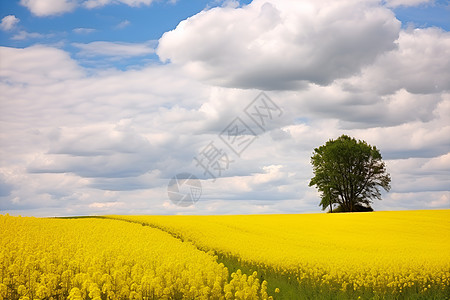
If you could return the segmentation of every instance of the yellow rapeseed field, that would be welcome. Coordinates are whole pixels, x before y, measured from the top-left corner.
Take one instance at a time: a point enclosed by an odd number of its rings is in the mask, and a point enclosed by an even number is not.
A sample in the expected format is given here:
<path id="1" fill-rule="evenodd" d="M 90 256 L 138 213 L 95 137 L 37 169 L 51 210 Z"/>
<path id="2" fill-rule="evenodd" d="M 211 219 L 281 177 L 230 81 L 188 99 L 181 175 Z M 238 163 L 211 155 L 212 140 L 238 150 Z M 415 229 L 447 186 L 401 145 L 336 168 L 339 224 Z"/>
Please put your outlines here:
<path id="1" fill-rule="evenodd" d="M 68 219 L 47 219 L 0 216 L 0 299 L 238 299 L 304 299 L 450 299 L 450 210 L 415 211 L 333 214 L 203 216 L 114 216 Z"/>
<path id="2" fill-rule="evenodd" d="M 46 219 L 0 216 L 0 299 L 136 299 L 268 299 L 266 282 L 259 283 L 256 272 L 248 276 L 239 272 L 230 275 L 226 267 L 222 264 L 217 263 L 215 257 L 199 250 L 190 243 L 181 241 L 160 230 L 121 221 L 102 219 Z"/>
<path id="3" fill-rule="evenodd" d="M 242 265 L 247 265 L 274 278 L 283 276 L 289 283 L 284 289 L 292 289 L 293 284 L 295 292 L 307 298 L 360 298 L 448 299 L 450 294 L 450 210 L 430 210 L 426 211 L 408 211 L 338 214 L 266 215 L 212 216 L 110 216 L 116 218 L 123 218 L 157 227 L 194 244 L 205 251 L 213 251 L 220 256 L 236 259 Z M 282 298 L 284 288 L 280 286 L 280 297 Z"/>

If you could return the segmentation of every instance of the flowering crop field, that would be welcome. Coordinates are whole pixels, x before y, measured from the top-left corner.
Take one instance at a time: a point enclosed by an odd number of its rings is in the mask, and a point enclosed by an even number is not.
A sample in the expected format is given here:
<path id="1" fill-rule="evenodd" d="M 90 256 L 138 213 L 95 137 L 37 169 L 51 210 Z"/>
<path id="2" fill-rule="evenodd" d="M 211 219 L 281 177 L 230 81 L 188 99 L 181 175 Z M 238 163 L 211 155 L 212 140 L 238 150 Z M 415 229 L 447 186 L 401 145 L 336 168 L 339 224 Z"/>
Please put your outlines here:
<path id="1" fill-rule="evenodd" d="M 281 291 L 275 294 L 275 298 L 294 299 L 338 299 L 380 299 L 450 299 L 450 210 L 429 210 L 427 211 L 404 211 L 340 214 L 255 215 L 219 216 L 112 216 L 147 224 L 164 230 L 186 241 L 190 241 L 203 251 L 212 251 L 227 262 L 237 261 L 241 269 L 256 270 L 269 282 L 269 291 L 276 287 Z"/>
<path id="2" fill-rule="evenodd" d="M 68 219 L 47 219 L 0 216 L 0 299 L 268 299 L 272 297 L 276 299 L 450 299 L 450 210 L 415 211 L 332 214 L 202 216 L 110 216 Z"/>
<path id="3" fill-rule="evenodd" d="M 104 219 L 46 219 L 0 216 L 0 299 L 192 299 L 229 299 L 234 298 L 267 299 L 267 282 L 260 283 L 256 273 L 248 276 L 239 272 L 229 274 L 227 268 L 217 262 L 214 256 L 199 250 L 190 243 L 181 241 L 160 230 L 120 221 Z"/>

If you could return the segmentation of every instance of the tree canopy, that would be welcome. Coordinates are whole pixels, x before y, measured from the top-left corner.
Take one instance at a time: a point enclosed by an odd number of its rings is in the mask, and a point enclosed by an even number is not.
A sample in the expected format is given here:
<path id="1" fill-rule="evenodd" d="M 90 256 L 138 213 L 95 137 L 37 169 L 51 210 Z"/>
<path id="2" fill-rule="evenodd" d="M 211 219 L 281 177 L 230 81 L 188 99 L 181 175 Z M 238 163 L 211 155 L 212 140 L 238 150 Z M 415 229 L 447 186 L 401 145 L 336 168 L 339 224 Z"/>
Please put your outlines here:
<path id="1" fill-rule="evenodd" d="M 343 135 L 335 140 L 329 140 L 326 144 L 314 149 L 313 155 L 311 158 L 311 163 L 313 167 L 314 176 L 310 181 L 309 186 L 316 186 L 321 194 L 321 200 L 320 205 L 324 211 L 329 205 L 331 212 L 333 208 L 332 205 L 335 204 L 339 206 L 340 211 L 349 212 L 358 211 L 362 208 L 369 208 L 374 199 L 381 199 L 380 187 L 389 192 L 391 179 L 378 149 L 374 146 L 369 145 L 365 141 L 357 140 L 346 135 Z"/>

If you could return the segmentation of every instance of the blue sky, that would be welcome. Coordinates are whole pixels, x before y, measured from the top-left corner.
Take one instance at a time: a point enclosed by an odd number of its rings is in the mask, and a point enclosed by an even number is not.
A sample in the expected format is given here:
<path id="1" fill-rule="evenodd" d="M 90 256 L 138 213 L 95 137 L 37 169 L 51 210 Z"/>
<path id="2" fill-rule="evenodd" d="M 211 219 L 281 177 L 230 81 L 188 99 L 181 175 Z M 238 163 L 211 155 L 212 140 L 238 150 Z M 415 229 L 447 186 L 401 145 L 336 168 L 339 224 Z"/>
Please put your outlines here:
<path id="1" fill-rule="evenodd" d="M 319 212 L 319 193 L 308 185 L 312 172 L 309 161 L 312 149 L 344 133 L 364 140 L 380 148 L 392 178 L 392 190 L 372 205 L 377 210 L 450 208 L 450 145 L 447 138 L 450 134 L 450 10 L 448 1 L 411 0 L 362 1 L 358 0 L 322 1 L 255 0 L 249 1 L 55 0 L 1 1 L 0 51 L 0 213 L 43 216 L 121 213 L 172 214 L 203 214 Z M 167 193 L 167 184 L 174 175 L 184 172 L 195 174 L 202 182 L 202 197 L 194 206 L 180 207 L 171 202 Z M 215 181 L 194 160 L 212 143 L 230 157 L 230 163 Z M 247 108 L 262 91 L 282 113 L 261 127 L 245 113 Z M 229 148 L 222 134 L 238 123 L 245 123 L 253 141 L 238 155 Z"/>
<path id="2" fill-rule="evenodd" d="M 181 0 L 177 1 L 155 1 L 148 5 L 140 5 L 136 7 L 121 3 L 117 3 L 89 9 L 79 7 L 68 13 L 62 13 L 43 17 L 35 15 L 18 1 L 2 1 L 1 6 L 2 17 L 9 15 L 13 15 L 20 19 L 16 30 L 11 32 L 0 31 L 1 46 L 24 47 L 43 42 L 47 44 L 66 42 L 60 47 L 70 52 L 72 56 L 76 56 L 78 49 L 70 45 L 74 43 L 87 43 L 97 41 L 140 43 L 151 41 L 157 42 L 165 32 L 172 30 L 182 21 L 204 10 L 223 5 L 223 1 L 186 1 Z M 434 26 L 449 30 L 450 11 L 447 1 L 442 0 L 431 3 L 426 3 L 415 6 L 398 6 L 393 8 L 396 18 L 401 21 L 403 27 L 413 26 L 422 28 Z M 20 39 L 12 39 L 20 30 L 30 32 L 39 33 L 43 37 Z M 141 62 L 142 57 L 138 59 L 123 60 L 114 63 L 114 66 L 122 69 Z M 158 55 L 148 55 L 155 63 L 159 62 Z M 252 1 L 239 1 L 239 5 L 246 5 Z M 88 67 L 95 67 L 95 65 L 89 63 Z"/>
<path id="3" fill-rule="evenodd" d="M 175 29 L 179 22 L 205 9 L 216 7 L 223 4 L 217 1 L 156 1 L 148 5 L 142 5 L 135 7 L 121 3 L 113 4 L 91 9 L 77 8 L 72 12 L 42 17 L 35 15 L 18 1 L 2 1 L 1 6 L 2 18 L 7 15 L 14 15 L 20 19 L 17 30 L 39 33 L 43 35 L 39 38 L 21 39 L 12 39 L 13 35 L 17 35 L 17 31 L 10 32 L 0 31 L 0 40 L 2 46 L 23 47 L 42 42 L 50 44 L 65 41 L 66 45 L 61 46 L 75 56 L 78 49 L 70 46 L 71 43 L 86 43 L 97 41 L 140 43 L 153 40 L 157 41 L 165 32 Z M 115 63 L 115 67 L 124 68 L 130 65 L 139 64 L 139 60 L 130 59 L 132 61 L 123 61 Z M 158 62 L 158 57 L 150 54 L 150 58 Z M 240 1 L 241 5 L 245 5 L 251 1 Z"/>
<path id="4" fill-rule="evenodd" d="M 432 27 L 434 26 L 442 28 L 446 30 L 450 30 L 450 10 L 448 5 L 448 1 L 436 1 L 431 4 L 424 4 L 417 6 L 410 7 L 406 6 L 399 6 L 394 9 L 396 16 L 406 27 L 411 23 L 416 27 Z"/>

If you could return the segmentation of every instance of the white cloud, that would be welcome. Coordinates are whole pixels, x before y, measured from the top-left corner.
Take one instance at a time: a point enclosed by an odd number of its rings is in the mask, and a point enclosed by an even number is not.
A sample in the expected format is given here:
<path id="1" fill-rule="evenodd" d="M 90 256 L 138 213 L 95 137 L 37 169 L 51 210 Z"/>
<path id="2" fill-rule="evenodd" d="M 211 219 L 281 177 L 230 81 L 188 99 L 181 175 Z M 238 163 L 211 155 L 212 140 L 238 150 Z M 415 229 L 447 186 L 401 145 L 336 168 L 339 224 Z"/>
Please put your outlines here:
<path id="1" fill-rule="evenodd" d="M 155 0 L 21 0 L 20 4 L 26 7 L 35 15 L 41 17 L 56 15 L 62 15 L 62 14 L 74 11 L 78 7 L 84 7 L 88 9 L 92 9 L 102 7 L 108 5 L 118 4 L 122 4 L 127 5 L 133 7 L 137 7 L 145 5 L 151 5 Z M 167 2 L 172 3 L 176 1 L 170 0 Z"/>
<path id="2" fill-rule="evenodd" d="M 14 29 L 19 21 L 21 20 L 13 15 L 9 15 L 4 17 L 3 17 L 0 24 L 0 29 L 5 31 L 9 31 Z"/>
<path id="3" fill-rule="evenodd" d="M 439 195 L 441 196 L 437 199 L 433 199 L 429 204 L 429 207 L 433 208 L 448 207 L 446 208 L 450 207 L 450 192 L 449 192 Z"/>
<path id="4" fill-rule="evenodd" d="M 217 7 L 200 13 L 181 22 L 175 30 L 165 33 L 160 40 L 157 52 L 161 59 L 182 66 L 195 77 L 210 83 L 224 86 L 246 88 L 256 88 L 268 90 L 279 89 L 295 89 L 304 86 L 309 82 L 325 85 L 337 79 L 347 77 L 358 73 L 362 67 L 373 62 L 379 54 L 395 48 L 394 42 L 399 35 L 400 23 L 390 10 L 376 5 L 374 1 L 304 1 L 300 2 L 255 0 L 250 4 L 241 8 Z"/>
<path id="5" fill-rule="evenodd" d="M 413 6 L 417 6 L 423 4 L 431 4 L 435 2 L 435 0 L 385 0 L 385 4 L 389 7 L 395 7 L 402 6 L 406 7 Z"/>
<path id="6" fill-rule="evenodd" d="M 123 208 L 127 205 L 123 202 L 95 202 L 88 205 L 89 208 L 117 208 L 115 207 L 122 208 Z"/>
<path id="7" fill-rule="evenodd" d="M 78 34 L 88 34 L 92 33 L 96 31 L 96 29 L 90 28 L 85 28 L 79 27 L 81 28 L 77 28 L 73 29 L 73 33 L 74 32 Z"/>
<path id="8" fill-rule="evenodd" d="M 448 208 L 450 196 L 448 189 L 450 136 L 449 33 L 439 29 L 399 30 L 398 23 L 388 10 L 376 6 L 378 2 L 349 1 L 329 2 L 319 10 L 322 2 L 273 2 L 272 6 L 259 2 L 239 8 L 234 5 L 204 11 L 182 23 L 160 40 L 166 44 L 159 50 L 173 58 L 174 63 L 145 65 L 124 71 L 98 68 L 91 70 L 80 67 L 80 61 L 90 58 L 99 62 L 124 57 L 141 57 L 153 53 L 154 43 L 131 44 L 100 42 L 74 45 L 81 51 L 73 57 L 67 52 L 50 46 L 37 45 L 24 48 L 0 47 L 0 87 L 0 209 L 10 213 L 36 216 L 120 213 L 163 214 L 267 213 L 319 212 L 319 197 L 316 189 L 308 187 L 312 172 L 309 159 L 314 148 L 344 133 L 363 139 L 379 148 L 392 175 L 392 191 L 373 204 L 375 209 L 403 209 Z M 266 93 L 283 109 L 282 118 L 273 121 L 244 152 L 216 182 L 205 180 L 203 171 L 192 159 L 211 141 L 230 151 L 217 135 L 238 115 L 257 131 L 242 111 L 259 92 L 259 86 L 283 89 Z M 195 207 L 181 208 L 171 203 L 167 196 L 168 179 L 179 172 L 190 172 L 202 179 L 203 195 Z M 308 63 L 323 68 L 309 72 Z M 299 60 L 306 55 L 312 57 L 312 62 Z M 347 64 L 350 54 L 355 56 L 355 61 Z M 233 87 L 214 87 L 210 82 Z M 304 41 L 315 47 L 316 52 L 308 48 Z M 367 53 L 367 47 L 374 47 L 373 52 Z M 254 50 L 245 54 L 248 45 Z M 329 65 L 320 62 L 334 59 Z M 255 47 L 264 42 L 265 48 Z"/>
<path id="9" fill-rule="evenodd" d="M 72 45 L 80 49 L 79 55 L 88 57 L 99 56 L 126 57 L 141 56 L 148 55 L 154 53 L 155 42 L 151 41 L 146 43 L 131 43 L 115 42 L 97 41 L 86 44 L 78 43 L 73 43 Z"/>
<path id="10" fill-rule="evenodd" d="M 128 20 L 123 20 L 125 21 L 122 21 L 114 27 L 117 29 L 122 29 L 130 25 L 132 23 Z"/>
<path id="11" fill-rule="evenodd" d="M 240 4 L 238 0 L 226 0 L 222 1 L 222 5 L 220 6 L 225 7 L 229 7 L 234 8 L 239 7 Z M 220 1 L 216 1 L 220 3 L 221 1 L 219 0 Z"/>
<path id="12" fill-rule="evenodd" d="M 20 0 L 20 4 L 28 8 L 33 14 L 37 16 L 42 17 L 53 15 L 58 15 L 72 11 L 76 8 L 77 4 L 77 0 Z"/>
<path id="13" fill-rule="evenodd" d="M 100 7 L 107 5 L 119 3 L 129 5 L 127 6 L 137 7 L 143 5 L 150 5 L 155 0 L 88 0 L 83 2 L 83 6 L 90 9 Z"/>
<path id="14" fill-rule="evenodd" d="M 73 173 L 83 177 L 99 177 L 116 178 L 135 177 L 144 174 L 155 167 L 153 161 L 146 159 L 146 156 L 153 156 L 154 150 L 148 140 L 126 125 L 126 122 L 123 121 L 114 126 L 101 124 L 91 125 L 87 127 L 61 128 L 58 136 L 52 140 L 49 147 L 48 153 L 37 156 L 29 163 L 28 171 L 32 173 Z"/>
<path id="15" fill-rule="evenodd" d="M 21 31 L 13 36 L 12 39 L 15 40 L 24 40 L 33 39 L 37 39 L 42 38 L 47 36 L 41 33 L 33 32 L 22 31 L 24 30 Z"/>
<path id="16" fill-rule="evenodd" d="M 75 62 L 71 60 L 69 54 L 61 50 L 54 48 L 40 45 L 37 45 L 22 49 L 18 49 L 6 47 L 0 47 L 0 56 L 9 58 L 2 61 L 0 72 L 0 77 L 5 78 L 9 81 L 20 83 L 24 83 L 36 85 L 43 85 L 79 78 L 83 75 L 84 71 Z"/>
<path id="17" fill-rule="evenodd" d="M 376 62 L 364 69 L 361 76 L 356 76 L 354 81 L 351 79 L 345 82 L 349 89 L 356 90 L 374 91 L 381 94 L 390 94 L 402 88 L 406 89 L 408 92 L 416 94 L 429 94 L 443 91 L 450 90 L 450 51 L 450 33 L 438 28 L 428 28 L 424 29 L 412 29 L 401 32 L 398 41 L 398 49 L 380 55 Z"/>
<path id="18" fill-rule="evenodd" d="M 375 210 L 408 210 L 420 208 L 421 209 L 448 209 L 450 202 L 450 192 L 428 192 L 422 192 L 400 193 L 392 192 L 385 195 L 384 196 L 382 201 L 377 201 L 373 206 Z"/>
<path id="19" fill-rule="evenodd" d="M 379 127 L 367 129 L 354 130 L 358 137 L 368 140 L 372 143 L 379 146 L 385 153 L 385 157 L 390 159 L 416 157 L 432 157 L 441 155 L 445 153 L 450 145 L 449 143 L 441 138 L 450 134 L 450 125 L 440 118 L 432 122 L 411 122 L 393 127 Z"/>
<path id="20" fill-rule="evenodd" d="M 421 168 L 424 172 L 443 171 L 449 173 L 449 174 L 446 175 L 450 175 L 450 156 L 450 152 L 441 156 L 435 157 L 426 162 Z"/>

